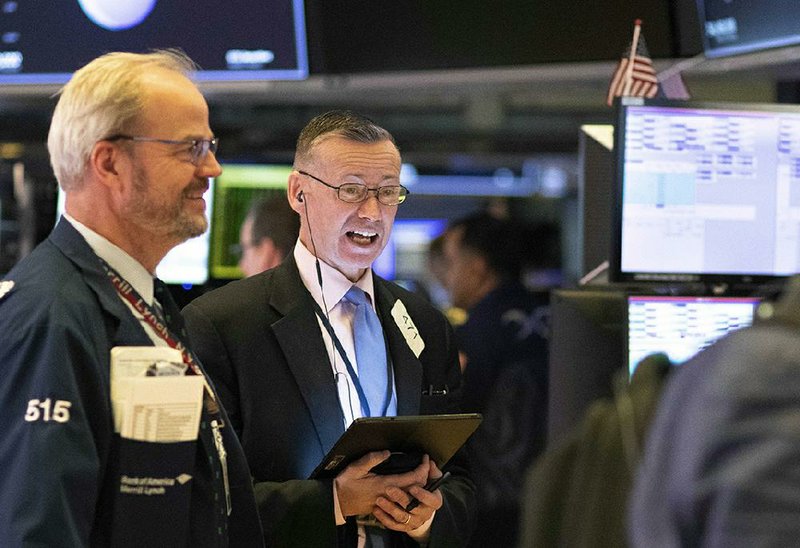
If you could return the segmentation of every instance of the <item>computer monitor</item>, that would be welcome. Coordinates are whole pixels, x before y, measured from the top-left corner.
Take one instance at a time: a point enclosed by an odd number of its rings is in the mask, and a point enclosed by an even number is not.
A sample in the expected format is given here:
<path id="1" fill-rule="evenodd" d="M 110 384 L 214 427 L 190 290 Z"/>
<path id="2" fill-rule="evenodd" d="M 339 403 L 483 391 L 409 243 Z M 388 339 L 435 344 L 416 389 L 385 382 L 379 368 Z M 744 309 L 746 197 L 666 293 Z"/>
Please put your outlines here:
<path id="1" fill-rule="evenodd" d="M 210 274 L 213 279 L 227 280 L 239 278 L 243 275 L 238 266 L 238 254 L 240 230 L 251 205 L 257 201 L 275 195 L 286 196 L 287 181 L 293 167 L 286 165 L 251 164 L 225 164 L 221 175 L 216 179 L 214 221 L 211 233 Z"/>
<path id="2" fill-rule="evenodd" d="M 214 225 L 214 192 L 215 180 L 211 178 L 209 188 L 203 196 L 206 203 L 206 215 L 209 222 L 209 229 L 199 236 L 188 240 L 170 250 L 157 267 L 156 274 L 161 280 L 168 284 L 181 285 L 188 289 L 191 285 L 201 285 L 207 282 L 209 275 L 209 261 L 210 235 Z M 64 211 L 65 195 L 59 186 L 57 202 L 57 208 L 56 223 Z"/>
<path id="3" fill-rule="evenodd" d="M 673 364 L 681 364 L 728 333 L 752 324 L 759 299 L 752 297 L 645 296 L 628 296 L 628 318 L 627 341 L 628 368 L 631 376 L 643 358 L 654 353 L 665 353 Z"/>
<path id="4" fill-rule="evenodd" d="M 181 48 L 202 68 L 195 77 L 200 81 L 298 80 L 308 77 L 308 61 L 303 0 L 226 0 L 222 2 L 179 0 L 79 0 L 44 6 L 35 2 L 0 1 L 0 84 L 58 84 L 66 82 L 73 72 L 93 58 L 110 51 L 141 52 L 156 48 Z"/>
<path id="5" fill-rule="evenodd" d="M 611 279 L 615 281 L 656 282 L 714 282 L 756 284 L 800 272 L 800 123 L 800 107 L 794 105 L 710 104 L 625 98 L 618 103 L 615 137 L 615 196 L 614 235 Z"/>
<path id="6" fill-rule="evenodd" d="M 423 282 L 428 276 L 427 258 L 428 248 L 432 240 L 444 232 L 448 223 L 447 219 L 416 219 L 400 218 L 395 220 L 389 241 L 381 254 L 373 264 L 373 270 L 380 276 L 390 280 Z"/>
<path id="7" fill-rule="evenodd" d="M 709 58 L 752 52 L 764 49 L 791 45 L 800 43 L 800 20 L 793 15 L 797 8 L 796 0 L 750 0 L 742 1 L 720 0 L 698 0 L 699 18 L 703 31 L 703 42 L 705 54 Z"/>

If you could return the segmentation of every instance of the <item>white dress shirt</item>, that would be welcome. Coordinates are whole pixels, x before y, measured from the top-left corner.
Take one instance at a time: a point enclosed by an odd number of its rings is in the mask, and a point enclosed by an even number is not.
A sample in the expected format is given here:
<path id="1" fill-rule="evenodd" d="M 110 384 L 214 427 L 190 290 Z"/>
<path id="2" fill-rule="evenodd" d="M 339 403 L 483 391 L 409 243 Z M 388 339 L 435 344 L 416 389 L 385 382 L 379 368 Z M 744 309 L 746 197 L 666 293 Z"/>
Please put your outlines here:
<path id="1" fill-rule="evenodd" d="M 316 258 L 298 239 L 293 254 L 303 283 L 321 309 L 327 313 L 328 319 L 357 375 L 358 367 L 355 352 L 353 330 L 354 305 L 346 301 L 342 302 L 344 295 L 355 284 L 368 295 L 374 310 L 375 302 L 373 275 L 371 269 L 367 269 L 364 275 L 354 284 L 340 272 L 323 261 L 319 261 L 323 282 L 320 288 L 316 267 Z M 362 416 L 360 401 L 354 384 L 322 320 L 318 317 L 318 322 L 335 378 L 346 429 L 353 420 Z M 419 528 L 411 532 L 410 536 L 419 542 L 427 540 L 433 516 Z M 334 481 L 334 512 L 337 525 L 343 525 L 346 521 L 340 509 L 336 486 Z M 358 543 L 359 548 L 365 545 L 364 527 L 359 526 Z M 396 387 L 392 376 L 392 397 L 396 399 Z"/>
<path id="2" fill-rule="evenodd" d="M 128 282 L 149 306 L 154 307 L 154 293 L 153 274 L 127 253 L 107 239 L 65 213 L 63 215 L 70 223 L 84 238 L 93 251 L 119 274 L 124 280 Z M 148 336 L 156 346 L 169 346 L 166 342 L 154 331 L 139 312 L 124 298 L 120 295 L 119 297 L 141 324 Z"/>
<path id="3" fill-rule="evenodd" d="M 354 285 L 361 288 L 369 297 L 374 310 L 375 304 L 373 277 L 371 269 L 367 269 L 366 273 L 354 284 L 341 273 L 320 260 L 323 284 L 321 289 L 318 281 L 315 258 L 298 239 L 294 249 L 294 256 L 302 281 L 320 308 L 327 313 L 328 319 L 357 375 L 358 367 L 354 345 L 353 320 L 355 306 L 346 301 L 342 302 L 345 294 Z M 318 316 L 318 322 L 335 378 L 344 419 L 345 430 L 353 420 L 362 416 L 361 404 L 353 381 L 347 371 L 346 367 L 321 319 Z M 396 396 L 396 388 L 393 384 L 392 391 Z"/>

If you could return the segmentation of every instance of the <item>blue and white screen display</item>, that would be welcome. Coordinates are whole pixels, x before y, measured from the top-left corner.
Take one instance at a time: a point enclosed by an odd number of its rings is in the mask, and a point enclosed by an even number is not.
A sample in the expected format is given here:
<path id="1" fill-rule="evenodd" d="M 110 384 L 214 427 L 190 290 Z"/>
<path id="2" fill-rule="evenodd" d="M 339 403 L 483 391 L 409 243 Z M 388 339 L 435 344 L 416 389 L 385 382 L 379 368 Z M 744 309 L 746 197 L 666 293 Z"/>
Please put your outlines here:
<path id="1" fill-rule="evenodd" d="M 373 264 L 373 270 L 382 277 L 392 280 L 415 280 L 419 281 L 425 278 L 428 268 L 426 263 L 429 245 L 432 240 L 444 232 L 447 226 L 447 219 L 396 219 L 388 242 L 382 253 Z"/>
<path id="2" fill-rule="evenodd" d="M 671 280 L 691 279 L 692 275 L 786 276 L 800 271 L 800 110 L 735 110 L 647 105 L 627 105 L 624 112 L 623 160 L 618 168 L 621 172 L 620 273 L 634 273 L 637 280 L 662 280 L 665 272 Z"/>
<path id="3" fill-rule="evenodd" d="M 629 296 L 628 301 L 628 365 L 631 376 L 641 360 L 652 353 L 665 353 L 673 364 L 681 364 L 728 333 L 752 324 L 756 308 L 759 302 L 758 298 L 742 297 L 686 297 L 664 296 Z"/>

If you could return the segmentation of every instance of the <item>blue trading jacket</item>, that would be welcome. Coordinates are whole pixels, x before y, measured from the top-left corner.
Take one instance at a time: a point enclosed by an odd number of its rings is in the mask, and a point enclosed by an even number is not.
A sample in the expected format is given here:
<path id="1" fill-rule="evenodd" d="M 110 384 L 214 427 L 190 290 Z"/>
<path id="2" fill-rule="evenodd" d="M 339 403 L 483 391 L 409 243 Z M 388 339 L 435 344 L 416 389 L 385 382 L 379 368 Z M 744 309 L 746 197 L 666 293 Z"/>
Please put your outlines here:
<path id="1" fill-rule="evenodd" d="M 118 437 L 114 435 L 110 398 L 109 353 L 114 346 L 151 345 L 151 340 L 117 294 L 88 244 L 66 220 L 62 220 L 49 237 L 0 281 L 0 416 L 4 417 L 0 443 L 0 536 L 3 546 L 103 546 L 124 543 L 126 532 L 114 531 L 113 510 L 117 499 L 120 450 Z M 239 442 L 230 428 L 222 428 L 228 459 L 233 502 L 231 515 L 226 517 L 219 461 L 208 428 L 201 428 L 196 450 L 188 516 L 181 516 L 186 526 L 180 534 L 185 546 L 261 546 L 263 541 L 249 475 Z M 141 527 L 167 531 L 181 521 L 165 510 L 164 519 Z M 150 444 L 153 464 L 168 458 L 158 444 Z"/>

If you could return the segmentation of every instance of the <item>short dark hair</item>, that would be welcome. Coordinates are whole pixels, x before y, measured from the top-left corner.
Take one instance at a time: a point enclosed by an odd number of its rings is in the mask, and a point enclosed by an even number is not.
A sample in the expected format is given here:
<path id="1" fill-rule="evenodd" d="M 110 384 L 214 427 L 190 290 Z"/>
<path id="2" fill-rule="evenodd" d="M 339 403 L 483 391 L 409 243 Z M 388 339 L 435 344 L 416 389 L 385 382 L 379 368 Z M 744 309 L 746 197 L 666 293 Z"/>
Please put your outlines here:
<path id="1" fill-rule="evenodd" d="M 389 141 L 397 147 L 396 143 L 391 133 L 378 125 L 370 119 L 362 115 L 349 110 L 332 110 L 317 116 L 310 120 L 300 133 L 296 145 L 294 163 L 296 168 L 303 162 L 311 159 L 313 147 L 323 138 L 329 136 L 339 136 L 349 140 L 364 143 L 373 143 Z"/>
<path id="2" fill-rule="evenodd" d="M 288 255 L 293 247 L 298 237 L 300 222 L 298 214 L 291 208 L 285 196 L 274 196 L 254 202 L 248 213 L 246 219 L 252 219 L 251 238 L 251 244 L 257 244 L 265 238 L 270 238 L 284 257 Z"/>
<path id="3" fill-rule="evenodd" d="M 523 226 L 516 222 L 497 218 L 487 213 L 476 213 L 452 222 L 447 228 L 447 232 L 459 230 L 461 237 L 459 244 L 461 248 L 477 254 L 484 258 L 490 269 L 501 277 L 519 279 L 526 261 L 525 247 L 533 242 L 520 242 L 525 237 L 520 233 Z"/>

